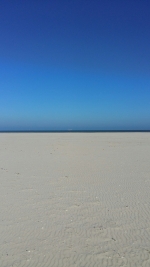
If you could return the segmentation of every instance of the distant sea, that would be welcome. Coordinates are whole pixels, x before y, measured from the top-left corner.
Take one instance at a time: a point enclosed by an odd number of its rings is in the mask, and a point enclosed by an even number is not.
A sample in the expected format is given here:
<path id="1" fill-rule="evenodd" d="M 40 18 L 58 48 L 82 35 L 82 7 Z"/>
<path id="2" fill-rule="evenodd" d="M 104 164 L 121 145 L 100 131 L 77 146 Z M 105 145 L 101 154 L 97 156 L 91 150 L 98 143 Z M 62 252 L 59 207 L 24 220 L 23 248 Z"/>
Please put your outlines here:
<path id="1" fill-rule="evenodd" d="M 8 131 L 0 131 L 0 133 L 113 133 L 113 132 L 115 133 L 120 132 L 118 133 L 133 132 L 150 132 L 150 130 L 18 130 L 10 131 L 6 130 Z"/>

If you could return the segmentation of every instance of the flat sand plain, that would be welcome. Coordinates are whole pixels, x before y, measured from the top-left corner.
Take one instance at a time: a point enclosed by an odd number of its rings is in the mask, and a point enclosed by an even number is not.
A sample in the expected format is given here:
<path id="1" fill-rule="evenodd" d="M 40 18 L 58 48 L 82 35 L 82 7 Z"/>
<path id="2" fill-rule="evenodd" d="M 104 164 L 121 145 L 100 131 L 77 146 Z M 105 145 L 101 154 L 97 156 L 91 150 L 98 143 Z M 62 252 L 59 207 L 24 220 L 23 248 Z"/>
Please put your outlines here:
<path id="1" fill-rule="evenodd" d="M 113 266 L 150 267 L 150 261 L 150 137 L 150 133 L 0 133 L 0 267 L 52 267 L 88 267 L 98 266 L 102 267 Z"/>

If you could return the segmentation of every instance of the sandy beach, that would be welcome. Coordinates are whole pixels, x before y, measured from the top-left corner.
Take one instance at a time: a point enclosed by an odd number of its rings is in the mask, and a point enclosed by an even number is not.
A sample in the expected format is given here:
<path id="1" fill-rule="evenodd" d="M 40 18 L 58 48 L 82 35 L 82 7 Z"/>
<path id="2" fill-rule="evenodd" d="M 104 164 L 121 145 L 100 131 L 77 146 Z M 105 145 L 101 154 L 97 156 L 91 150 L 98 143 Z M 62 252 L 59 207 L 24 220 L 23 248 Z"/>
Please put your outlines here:
<path id="1" fill-rule="evenodd" d="M 150 267 L 150 133 L 0 133 L 0 267 L 7 267 L 86 267 L 126 266 Z"/>

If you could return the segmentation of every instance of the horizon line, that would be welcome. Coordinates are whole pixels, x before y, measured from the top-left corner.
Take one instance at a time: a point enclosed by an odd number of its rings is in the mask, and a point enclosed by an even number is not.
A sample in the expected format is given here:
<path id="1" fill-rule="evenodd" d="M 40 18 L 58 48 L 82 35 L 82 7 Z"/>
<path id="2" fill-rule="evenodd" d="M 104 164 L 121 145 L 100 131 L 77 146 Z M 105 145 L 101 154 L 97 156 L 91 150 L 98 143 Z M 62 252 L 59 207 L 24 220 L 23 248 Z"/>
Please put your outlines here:
<path id="1" fill-rule="evenodd" d="M 52 133 L 59 133 L 63 132 L 65 133 L 69 133 L 73 132 L 72 133 L 78 132 L 82 133 L 87 132 L 91 133 L 89 132 L 150 132 L 150 130 L 141 130 L 138 129 L 134 130 L 0 130 L 0 133 L 49 133 L 47 132 Z"/>

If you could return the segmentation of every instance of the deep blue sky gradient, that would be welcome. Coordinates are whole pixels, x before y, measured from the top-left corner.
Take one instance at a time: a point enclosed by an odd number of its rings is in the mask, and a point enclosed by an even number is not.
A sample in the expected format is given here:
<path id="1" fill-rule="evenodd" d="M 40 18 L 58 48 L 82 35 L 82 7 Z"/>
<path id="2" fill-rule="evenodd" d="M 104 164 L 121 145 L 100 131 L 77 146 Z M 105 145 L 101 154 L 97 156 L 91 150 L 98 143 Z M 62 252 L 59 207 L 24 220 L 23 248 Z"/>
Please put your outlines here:
<path id="1" fill-rule="evenodd" d="M 65 130 L 69 129 L 78 130 L 150 130 L 150 14 L 150 1 L 146 0 L 113 0 L 64 0 L 46 1 L 33 0 L 19 1 L 1 0 L 0 5 L 0 130 Z"/>

